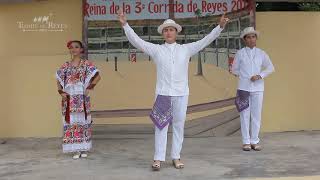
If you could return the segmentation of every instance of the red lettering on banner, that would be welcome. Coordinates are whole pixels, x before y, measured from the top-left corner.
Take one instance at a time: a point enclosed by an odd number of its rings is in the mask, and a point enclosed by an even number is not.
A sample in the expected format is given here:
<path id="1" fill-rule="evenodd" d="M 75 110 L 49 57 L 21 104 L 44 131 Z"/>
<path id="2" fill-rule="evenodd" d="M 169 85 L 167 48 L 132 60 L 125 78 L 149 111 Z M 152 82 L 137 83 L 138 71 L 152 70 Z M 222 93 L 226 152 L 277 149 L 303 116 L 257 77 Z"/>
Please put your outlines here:
<path id="1" fill-rule="evenodd" d="M 142 3 L 140 2 L 136 2 L 135 11 L 135 13 L 141 13 L 141 12 L 143 8 Z"/>
<path id="2" fill-rule="evenodd" d="M 176 11 L 175 12 L 183 13 L 184 12 L 184 8 L 183 4 L 180 3 L 176 5 Z"/>
<path id="3" fill-rule="evenodd" d="M 174 1 L 176 2 L 172 4 L 157 4 L 153 2 L 150 2 L 148 6 L 148 9 L 149 13 L 168 13 L 171 8 L 173 12 L 177 12 L 182 13 L 184 12 L 184 5 L 182 3 L 178 3 L 178 1 Z"/>
<path id="4" fill-rule="evenodd" d="M 116 14 L 119 9 L 120 9 L 119 5 L 118 5 L 113 2 L 112 3 L 110 7 L 110 14 Z"/>
<path id="5" fill-rule="evenodd" d="M 223 2 L 217 3 L 208 3 L 208 2 L 203 0 L 202 3 L 202 12 L 206 13 L 207 12 L 211 13 L 222 12 L 227 12 L 228 10 L 227 5 L 229 5 L 225 2 L 221 3 Z"/>
<path id="6" fill-rule="evenodd" d="M 192 3 L 194 2 L 191 0 L 190 1 L 187 6 L 187 12 L 195 12 L 198 8 L 196 3 Z"/>
<path id="7" fill-rule="evenodd" d="M 154 2 L 150 2 L 148 7 L 148 11 L 151 13 L 161 13 L 168 12 L 169 6 L 169 4 L 155 4 Z"/>
<path id="8" fill-rule="evenodd" d="M 110 7 L 110 14 L 117 14 L 119 9 L 120 9 L 120 5 L 118 5 L 113 2 L 112 3 Z M 131 13 L 131 6 L 129 4 L 123 3 L 122 4 L 122 9 L 124 13 L 129 14 Z"/>
<path id="9" fill-rule="evenodd" d="M 85 3 L 84 10 L 84 15 L 90 17 L 90 15 L 105 15 L 106 13 L 106 6 L 104 5 L 97 5 L 95 4 L 91 5 L 87 3 Z"/>
<path id="10" fill-rule="evenodd" d="M 231 5 L 232 3 L 232 9 L 230 10 L 235 11 L 237 11 L 243 9 L 247 6 L 247 2 L 246 2 L 243 0 L 232 0 Z"/>
<path id="11" fill-rule="evenodd" d="M 123 10 L 126 14 L 130 14 L 131 12 L 131 6 L 129 4 L 123 3 L 123 7 L 122 5 L 123 9 Z"/>
<path id="12" fill-rule="evenodd" d="M 184 0 L 188 3 L 183 3 L 179 0 L 175 0 L 171 3 L 166 3 L 169 1 L 140 1 L 142 0 L 123 1 L 121 2 L 113 0 L 99 0 L 101 1 L 105 1 L 105 3 L 96 3 L 92 0 L 91 3 L 86 2 L 83 7 L 83 14 L 88 17 L 95 16 L 104 16 L 108 13 L 111 15 L 117 14 L 118 10 L 122 9 L 125 14 L 133 14 L 131 13 L 139 14 L 144 13 L 149 14 L 158 14 L 169 13 L 170 10 L 176 13 L 183 13 L 187 12 L 188 16 L 192 16 L 191 13 L 196 12 L 196 10 L 200 9 L 202 13 L 209 14 L 220 14 L 224 12 L 238 11 L 247 7 L 248 3 L 244 0 L 197 0 Z"/>

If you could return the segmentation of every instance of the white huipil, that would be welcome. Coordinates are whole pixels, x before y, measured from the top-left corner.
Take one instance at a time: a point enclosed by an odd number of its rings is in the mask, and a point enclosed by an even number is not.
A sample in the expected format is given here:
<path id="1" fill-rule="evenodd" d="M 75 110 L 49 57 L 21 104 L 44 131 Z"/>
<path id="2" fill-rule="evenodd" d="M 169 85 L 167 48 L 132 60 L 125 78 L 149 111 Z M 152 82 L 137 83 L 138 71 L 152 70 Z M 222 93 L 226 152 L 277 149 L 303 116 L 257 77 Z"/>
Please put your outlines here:
<path id="1" fill-rule="evenodd" d="M 252 48 L 246 47 L 238 51 L 236 54 L 234 63 L 232 67 L 232 72 L 239 77 L 238 89 L 250 92 L 249 101 L 249 108 L 245 109 L 240 113 L 241 127 L 242 138 L 243 144 L 258 144 L 260 140 L 258 136 L 259 136 L 260 127 L 261 123 L 261 114 L 263 101 L 264 83 L 264 78 L 274 72 L 274 67 L 268 55 L 264 51 L 256 47 Z M 263 78 L 254 82 L 250 80 L 252 76 L 256 76 L 254 75 L 259 75 Z M 251 136 L 250 133 L 250 123 L 251 125 Z"/>
<path id="2" fill-rule="evenodd" d="M 149 43 L 141 39 L 127 23 L 123 27 L 126 35 L 129 41 L 133 46 L 142 51 L 151 57 L 156 65 L 157 71 L 156 95 L 172 96 L 173 110 L 173 119 L 172 123 L 173 129 L 173 138 L 171 156 L 172 159 L 179 159 L 184 135 L 184 123 L 185 121 L 187 108 L 189 91 L 188 80 L 188 66 L 190 57 L 194 55 L 214 41 L 220 34 L 223 29 L 219 25 L 215 28 L 206 36 L 202 39 L 193 43 L 181 44 L 174 43 L 170 44 L 166 43 L 161 45 Z M 161 130 L 155 126 L 155 151 L 154 160 L 164 161 L 166 152 L 167 137 L 168 125 Z"/>

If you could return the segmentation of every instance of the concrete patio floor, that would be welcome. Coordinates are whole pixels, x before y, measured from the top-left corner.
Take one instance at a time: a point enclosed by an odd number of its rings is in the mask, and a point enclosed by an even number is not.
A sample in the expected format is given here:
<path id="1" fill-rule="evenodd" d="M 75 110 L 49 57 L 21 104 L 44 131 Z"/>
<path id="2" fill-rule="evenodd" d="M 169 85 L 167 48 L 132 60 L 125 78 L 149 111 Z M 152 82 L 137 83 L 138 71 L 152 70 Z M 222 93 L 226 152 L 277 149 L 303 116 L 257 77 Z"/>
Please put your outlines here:
<path id="1" fill-rule="evenodd" d="M 69 180 L 114 180 L 151 180 L 155 179 L 176 180 L 192 180 L 259 179 L 263 178 L 299 180 L 306 179 L 320 179 L 320 131 L 306 132 L 266 133 L 261 135 L 262 143 L 264 149 L 260 152 L 242 152 L 240 137 L 236 135 L 227 137 L 200 137 L 186 138 L 184 144 L 182 155 L 183 160 L 187 166 L 182 170 L 177 170 L 172 167 L 169 155 L 170 151 L 170 145 L 168 148 L 167 162 L 163 164 L 160 172 L 152 172 L 150 166 L 153 156 L 153 136 L 148 136 L 141 138 L 114 138 L 117 136 L 101 136 L 94 138 L 93 143 L 94 148 L 87 159 L 73 160 L 70 154 L 63 154 L 61 151 L 61 138 L 50 138 L 46 139 L 28 138 L 6 139 L 6 144 L 0 144 L 0 180 L 42 180 L 46 179 Z M 169 136 L 169 146 L 171 141 Z"/>

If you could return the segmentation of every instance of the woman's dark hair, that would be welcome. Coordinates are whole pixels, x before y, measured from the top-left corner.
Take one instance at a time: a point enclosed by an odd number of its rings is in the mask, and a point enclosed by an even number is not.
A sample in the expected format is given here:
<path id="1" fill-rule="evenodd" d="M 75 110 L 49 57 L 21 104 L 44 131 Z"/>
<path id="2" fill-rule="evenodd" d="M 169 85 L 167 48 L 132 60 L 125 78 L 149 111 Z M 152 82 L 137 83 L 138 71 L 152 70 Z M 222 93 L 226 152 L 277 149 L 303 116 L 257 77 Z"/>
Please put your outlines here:
<path id="1" fill-rule="evenodd" d="M 82 53 L 84 51 L 84 46 L 82 42 L 78 40 L 70 40 L 72 41 L 68 41 L 67 46 L 69 49 L 72 43 L 76 43 L 79 44 L 80 48 L 82 48 L 83 49 Z"/>

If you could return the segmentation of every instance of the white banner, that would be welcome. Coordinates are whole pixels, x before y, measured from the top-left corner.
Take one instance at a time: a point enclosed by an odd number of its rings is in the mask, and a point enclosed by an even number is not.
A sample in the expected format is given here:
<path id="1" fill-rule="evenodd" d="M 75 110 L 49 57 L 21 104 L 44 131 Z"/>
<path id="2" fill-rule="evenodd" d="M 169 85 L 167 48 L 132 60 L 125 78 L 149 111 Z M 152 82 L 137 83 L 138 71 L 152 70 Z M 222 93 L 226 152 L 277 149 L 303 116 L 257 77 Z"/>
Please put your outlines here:
<path id="1" fill-rule="evenodd" d="M 237 11 L 245 8 L 247 4 L 242 0 L 172 0 L 173 4 L 169 4 L 169 0 L 88 0 L 84 6 L 84 13 L 88 20 L 117 20 L 117 12 L 121 7 L 126 15 L 128 20 L 151 19 L 165 19 L 169 18 L 170 9 L 174 18 L 187 18 L 196 17 L 196 11 L 199 16 L 214 15 L 218 15 L 229 12 Z"/>

